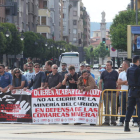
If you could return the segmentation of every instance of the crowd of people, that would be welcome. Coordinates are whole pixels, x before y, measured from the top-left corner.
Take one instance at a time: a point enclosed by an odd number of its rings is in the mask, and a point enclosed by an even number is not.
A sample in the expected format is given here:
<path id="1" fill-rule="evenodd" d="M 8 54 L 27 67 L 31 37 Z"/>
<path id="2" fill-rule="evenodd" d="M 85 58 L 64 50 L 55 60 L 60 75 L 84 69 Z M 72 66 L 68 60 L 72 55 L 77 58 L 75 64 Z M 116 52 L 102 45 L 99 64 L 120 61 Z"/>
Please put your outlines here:
<path id="1" fill-rule="evenodd" d="M 44 67 L 40 67 L 40 63 L 33 63 L 31 58 L 28 58 L 28 60 L 26 64 L 24 64 L 24 71 L 22 71 L 18 68 L 12 69 L 14 70 L 9 70 L 7 66 L 6 67 L 2 64 L 0 64 L 0 91 L 2 92 L 6 92 L 9 88 L 10 90 L 15 89 L 31 89 L 29 90 L 36 89 L 40 90 L 43 89 L 52 89 L 50 90 L 59 89 L 79 89 L 81 93 L 82 92 L 84 91 L 88 91 L 92 89 L 98 89 L 102 91 L 106 89 L 115 89 L 128 90 L 128 88 L 127 71 L 130 66 L 130 64 L 128 60 L 123 61 L 122 67 L 118 69 L 118 72 L 112 68 L 112 61 L 107 61 L 106 65 L 106 69 L 100 69 L 99 71 L 100 75 L 98 78 L 97 82 L 95 82 L 95 78 L 94 74 L 91 73 L 91 69 L 90 65 L 81 64 L 79 72 L 75 72 L 75 67 L 71 65 L 71 66 L 68 67 L 68 72 L 67 69 L 67 64 L 65 63 L 62 64 L 62 71 L 58 73 L 58 66 L 51 61 L 46 61 Z M 108 94 L 104 93 L 104 100 L 105 112 L 106 114 L 110 114 L 110 109 L 111 99 L 112 97 L 112 114 L 116 115 L 116 95 L 118 99 L 118 104 L 119 104 L 121 108 L 118 108 L 118 112 L 120 112 L 120 115 L 126 115 L 126 98 L 128 98 L 126 94 L 126 92 L 118 92 L 117 95 L 115 91 L 111 97 L 111 92 L 108 92 Z M 110 118 L 109 116 L 105 116 L 105 122 L 102 124 L 105 126 L 109 126 L 110 124 Z M 116 117 L 111 116 L 111 125 L 117 126 L 116 120 Z M 119 123 L 118 124 L 119 126 L 123 126 L 125 119 L 125 117 L 120 117 Z M 134 126 L 138 126 L 138 122 L 139 122 L 137 117 L 133 118 L 133 124 Z M 136 114 L 136 110 L 132 113 Z"/>

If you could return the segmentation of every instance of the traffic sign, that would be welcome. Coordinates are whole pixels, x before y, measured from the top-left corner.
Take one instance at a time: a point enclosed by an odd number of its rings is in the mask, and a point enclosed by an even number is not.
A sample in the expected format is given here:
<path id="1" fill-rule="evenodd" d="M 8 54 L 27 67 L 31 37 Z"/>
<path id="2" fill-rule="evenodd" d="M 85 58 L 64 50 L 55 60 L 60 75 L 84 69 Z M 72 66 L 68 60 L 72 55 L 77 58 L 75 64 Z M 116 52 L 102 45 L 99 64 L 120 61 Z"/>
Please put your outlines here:
<path id="1" fill-rule="evenodd" d="M 118 52 L 118 57 L 121 58 L 127 58 L 127 52 Z"/>
<path id="2" fill-rule="evenodd" d="M 110 45 L 110 57 L 117 57 L 117 50 L 115 49 Z"/>

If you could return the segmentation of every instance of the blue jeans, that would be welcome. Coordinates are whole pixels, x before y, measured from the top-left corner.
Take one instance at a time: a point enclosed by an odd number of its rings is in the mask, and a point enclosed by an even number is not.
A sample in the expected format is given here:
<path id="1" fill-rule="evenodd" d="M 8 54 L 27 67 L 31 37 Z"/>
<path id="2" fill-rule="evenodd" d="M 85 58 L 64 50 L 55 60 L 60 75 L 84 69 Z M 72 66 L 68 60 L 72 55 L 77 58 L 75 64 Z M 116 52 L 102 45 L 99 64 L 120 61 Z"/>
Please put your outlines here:
<path id="1" fill-rule="evenodd" d="M 119 95 L 119 100 L 120 106 L 122 111 L 121 112 L 122 114 L 120 115 L 126 115 L 126 102 L 127 104 L 126 99 L 126 92 L 121 93 L 121 91 Z M 120 122 L 124 123 L 125 117 L 120 117 Z M 137 119 L 139 118 L 135 117 L 133 118 L 133 122 L 137 122 Z M 136 109 L 134 109 L 133 115 L 136 115 Z M 122 101 L 122 106 L 121 103 L 121 96 L 123 98 Z M 122 96 L 120 95 L 123 94 Z"/>

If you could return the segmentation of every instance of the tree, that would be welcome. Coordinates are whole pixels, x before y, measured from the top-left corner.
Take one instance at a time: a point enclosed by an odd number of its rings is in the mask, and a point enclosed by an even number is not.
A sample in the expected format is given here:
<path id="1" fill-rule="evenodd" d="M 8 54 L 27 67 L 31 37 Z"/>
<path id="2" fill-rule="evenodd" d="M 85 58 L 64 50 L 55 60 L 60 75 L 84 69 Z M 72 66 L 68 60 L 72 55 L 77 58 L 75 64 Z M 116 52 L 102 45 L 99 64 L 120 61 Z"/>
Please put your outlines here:
<path id="1" fill-rule="evenodd" d="M 4 52 L 6 48 L 6 39 L 3 33 L 4 32 L 0 32 L 0 54 L 2 55 Z"/>
<path id="2" fill-rule="evenodd" d="M 19 30 L 17 30 L 15 25 L 10 23 L 2 23 L 0 24 L 3 28 L 4 26 L 4 31 L 3 31 L 5 35 L 6 33 L 6 31 L 9 30 L 10 35 L 6 40 L 6 47 L 7 45 L 5 52 L 6 54 L 15 55 L 16 55 L 22 52 L 23 50 L 23 46 L 24 48 L 23 43 L 20 39 L 20 35 L 18 31 Z"/>
<path id="3" fill-rule="evenodd" d="M 24 40 L 24 55 L 25 57 L 40 58 L 42 52 L 42 48 L 39 43 L 39 41 L 38 43 L 39 38 L 37 34 L 33 32 L 25 32 L 24 35 L 25 39 Z M 37 43 L 39 44 L 34 44 Z"/>
<path id="4" fill-rule="evenodd" d="M 105 45 L 103 43 L 99 43 L 101 44 L 97 46 L 93 51 L 94 56 L 97 60 L 99 57 L 103 59 L 102 60 L 106 57 L 105 56 L 109 55 L 109 51 L 107 50 L 106 49 Z"/>
<path id="5" fill-rule="evenodd" d="M 6 39 L 3 33 L 4 32 L 0 32 L 0 61 L 2 64 L 2 57 L 6 48 Z"/>
<path id="6" fill-rule="evenodd" d="M 120 12 L 118 15 L 117 14 L 113 20 L 113 22 L 110 28 L 110 36 L 112 44 L 112 46 L 116 49 L 121 49 L 125 51 L 127 51 L 127 25 L 135 25 L 135 21 L 136 13 L 137 12 L 131 10 Z M 140 13 L 138 16 L 138 20 L 140 21 Z M 140 25 L 140 22 L 139 23 Z"/>

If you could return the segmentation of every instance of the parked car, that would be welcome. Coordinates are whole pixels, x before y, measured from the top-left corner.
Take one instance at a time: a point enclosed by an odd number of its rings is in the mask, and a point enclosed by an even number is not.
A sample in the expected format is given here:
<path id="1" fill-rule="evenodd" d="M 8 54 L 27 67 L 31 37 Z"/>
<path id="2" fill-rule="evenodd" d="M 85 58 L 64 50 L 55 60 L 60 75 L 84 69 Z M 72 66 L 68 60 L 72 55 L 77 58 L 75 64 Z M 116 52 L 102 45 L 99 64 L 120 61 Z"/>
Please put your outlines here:
<path id="1" fill-rule="evenodd" d="M 93 69 L 99 69 L 99 64 L 94 64 L 93 67 Z"/>
<path id="2" fill-rule="evenodd" d="M 100 69 L 106 69 L 106 65 L 101 65 Z"/>

